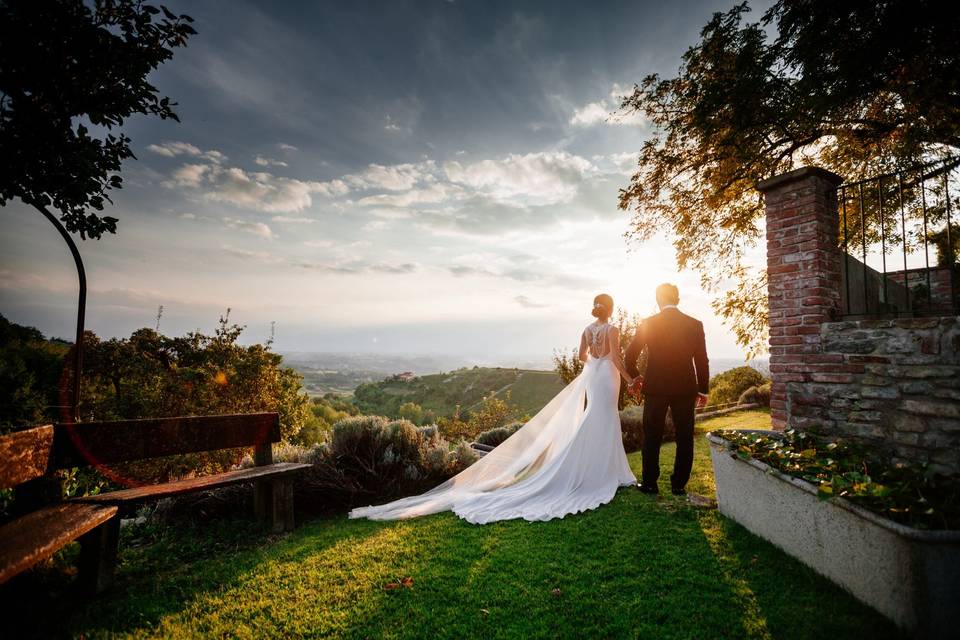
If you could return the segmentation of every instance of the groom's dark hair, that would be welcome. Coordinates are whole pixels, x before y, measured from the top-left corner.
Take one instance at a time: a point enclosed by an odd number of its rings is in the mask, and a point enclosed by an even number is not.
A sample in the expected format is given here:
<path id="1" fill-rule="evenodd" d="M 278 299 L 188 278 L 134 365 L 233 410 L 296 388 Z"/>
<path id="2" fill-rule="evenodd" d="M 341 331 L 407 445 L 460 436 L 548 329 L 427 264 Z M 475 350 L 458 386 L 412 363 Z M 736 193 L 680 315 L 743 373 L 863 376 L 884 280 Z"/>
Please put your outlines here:
<path id="1" fill-rule="evenodd" d="M 676 305 L 679 301 L 679 292 L 678 287 L 670 283 L 662 283 L 656 289 L 656 300 L 659 305 Z"/>

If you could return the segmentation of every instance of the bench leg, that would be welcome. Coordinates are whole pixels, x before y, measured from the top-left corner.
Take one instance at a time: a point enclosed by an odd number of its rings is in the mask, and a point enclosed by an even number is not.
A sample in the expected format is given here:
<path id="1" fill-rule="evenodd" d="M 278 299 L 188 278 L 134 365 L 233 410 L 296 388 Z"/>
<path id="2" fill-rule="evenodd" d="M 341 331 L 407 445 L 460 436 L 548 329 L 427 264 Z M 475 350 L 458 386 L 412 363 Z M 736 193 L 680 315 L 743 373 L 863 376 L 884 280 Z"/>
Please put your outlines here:
<path id="1" fill-rule="evenodd" d="M 88 593 L 99 593 L 110 587 L 114 581 L 117 559 L 119 539 L 120 520 L 119 516 L 114 516 L 103 524 L 85 534 L 79 538 L 81 549 L 79 560 L 79 585 L 82 590 Z"/>
<path id="2" fill-rule="evenodd" d="M 293 481 L 291 477 L 277 478 L 257 481 L 255 488 L 255 512 L 258 520 L 270 525 L 272 532 L 277 533 L 294 530 Z"/>

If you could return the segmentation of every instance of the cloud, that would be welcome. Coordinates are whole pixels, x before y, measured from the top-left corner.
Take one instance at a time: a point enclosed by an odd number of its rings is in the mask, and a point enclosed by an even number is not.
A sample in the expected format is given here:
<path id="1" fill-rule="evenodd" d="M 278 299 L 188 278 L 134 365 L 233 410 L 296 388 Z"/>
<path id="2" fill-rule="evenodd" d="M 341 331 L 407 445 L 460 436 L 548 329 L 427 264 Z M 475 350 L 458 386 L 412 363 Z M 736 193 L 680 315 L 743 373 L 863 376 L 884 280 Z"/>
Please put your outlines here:
<path id="1" fill-rule="evenodd" d="M 298 151 L 298 147 L 289 144 L 283 143 L 278 143 L 278 148 L 285 152 L 293 152 Z"/>
<path id="2" fill-rule="evenodd" d="M 313 193 L 325 196 L 341 195 L 347 192 L 348 188 L 342 181 L 323 182 L 303 181 L 275 176 L 265 172 L 255 172 L 249 173 L 235 167 L 211 172 L 209 189 L 204 195 L 209 199 L 269 213 L 297 212 L 311 206 Z"/>
<path id="3" fill-rule="evenodd" d="M 197 157 L 213 162 L 220 163 L 227 159 L 225 155 L 216 150 L 203 151 L 194 145 L 186 142 L 174 141 L 169 142 L 165 142 L 159 145 L 153 144 L 147 146 L 148 150 L 160 155 L 167 157 L 174 157 L 182 155 Z"/>
<path id="4" fill-rule="evenodd" d="M 361 228 L 364 231 L 372 232 L 375 231 L 381 231 L 389 227 L 390 223 L 385 220 L 379 219 L 377 220 L 372 220 L 363 225 Z"/>
<path id="5" fill-rule="evenodd" d="M 464 198 L 464 191 L 455 185 L 435 183 L 426 187 L 408 190 L 404 193 L 396 194 L 381 194 L 360 199 L 358 203 L 363 206 L 377 206 L 403 208 L 424 204 L 434 204 Z"/>
<path id="6" fill-rule="evenodd" d="M 375 189 L 393 191 L 405 191 L 414 187 L 418 182 L 432 179 L 431 173 L 435 167 L 433 160 L 417 164 L 404 164 L 387 166 L 376 164 L 370 164 L 362 173 L 345 176 L 343 179 L 351 185 L 360 189 Z"/>
<path id="7" fill-rule="evenodd" d="M 176 186 L 195 187 L 199 186 L 202 181 L 204 176 L 210 169 L 210 165 L 200 164 L 185 164 L 173 172 L 171 181 L 163 184 L 171 188 Z"/>
<path id="8" fill-rule="evenodd" d="M 282 161 L 257 155 L 254 160 L 257 165 L 262 166 L 274 166 L 287 167 L 289 163 Z"/>
<path id="9" fill-rule="evenodd" d="M 543 269 L 529 268 L 518 268 L 496 269 L 467 265 L 452 265 L 447 270 L 456 277 L 486 277 L 511 280 L 527 284 L 534 283 L 546 286 L 555 286 L 570 289 L 584 289 L 594 287 L 598 285 L 597 279 L 562 273 L 552 266 L 546 264 Z"/>
<path id="10" fill-rule="evenodd" d="M 381 273 L 394 274 L 402 274 L 417 272 L 418 267 L 415 263 L 404 263 L 397 265 L 393 265 L 382 263 L 378 263 L 369 266 L 369 270 Z"/>
<path id="11" fill-rule="evenodd" d="M 275 238 L 269 226 L 261 222 L 255 222 L 240 220 L 228 217 L 221 219 L 228 228 L 241 230 L 265 238 L 270 239 Z"/>
<path id="12" fill-rule="evenodd" d="M 563 152 L 541 152 L 522 155 L 512 154 L 498 160 L 484 160 L 470 164 L 462 164 L 456 160 L 443 164 L 446 175 L 452 182 L 470 187 L 498 202 L 519 205 L 549 205 L 567 202 L 575 196 L 585 175 L 592 167 L 591 163 L 582 157 Z"/>
<path id="13" fill-rule="evenodd" d="M 416 273 L 420 267 L 417 263 L 411 262 L 392 263 L 382 262 L 374 262 L 355 259 L 324 261 L 315 261 L 299 258 L 287 258 L 275 252 L 255 251 L 223 245 L 222 250 L 229 255 L 244 261 L 255 261 L 266 264 L 297 268 L 324 273 L 346 275 L 355 275 L 375 273 L 390 275 L 402 275 Z M 313 245 L 317 243 L 306 242 L 307 245 Z"/>
<path id="14" fill-rule="evenodd" d="M 573 114 L 569 120 L 569 124 L 580 127 L 588 127 L 603 123 L 610 125 L 644 126 L 646 122 L 641 113 L 633 112 L 621 113 L 620 108 L 624 97 L 632 93 L 633 89 L 626 89 L 615 83 L 612 87 L 609 96 L 598 101 L 590 102 L 579 108 L 575 108 Z"/>
<path id="15" fill-rule="evenodd" d="M 275 216 L 271 219 L 275 222 L 289 224 L 312 224 L 317 221 L 313 218 L 303 217 L 281 216 Z"/>
<path id="16" fill-rule="evenodd" d="M 217 164 L 187 164 L 174 171 L 171 180 L 163 183 L 167 188 L 184 187 L 200 189 L 208 200 L 222 202 L 268 213 L 287 213 L 300 211 L 311 206 L 313 194 L 331 197 L 342 195 L 349 191 L 349 187 L 340 179 L 326 182 L 308 181 L 279 177 L 267 172 L 248 172 L 236 167 L 225 168 Z"/>
<path id="17" fill-rule="evenodd" d="M 579 109 L 575 109 L 574 113 L 570 120 L 570 124 L 577 126 L 589 126 L 606 121 L 610 115 L 606 101 L 588 103 Z"/>
<path id="18" fill-rule="evenodd" d="M 412 134 L 412 128 L 408 126 L 402 126 L 388 114 L 386 117 L 386 123 L 384 126 L 384 130 L 394 133 Z"/>
<path id="19" fill-rule="evenodd" d="M 540 308 L 544 308 L 550 305 L 548 305 L 534 302 L 525 295 L 518 295 L 513 298 L 514 302 L 515 302 L 522 307 L 531 309 Z"/>
<path id="20" fill-rule="evenodd" d="M 162 183 L 167 188 L 185 187 L 202 190 L 204 197 L 213 201 L 222 202 L 269 213 L 288 213 L 300 211 L 312 205 L 312 196 L 317 195 L 332 197 L 344 195 L 350 190 L 343 180 L 321 181 L 306 181 L 277 176 L 266 171 L 248 172 L 237 167 L 223 166 L 227 156 L 215 150 L 203 151 L 194 145 L 184 142 L 166 142 L 160 145 L 149 145 L 148 150 L 168 157 L 191 156 L 207 162 L 185 164 L 172 172 L 171 179 Z M 286 162 L 257 155 L 254 162 L 262 166 L 287 166 Z M 282 149 L 296 149 L 291 145 L 279 144 Z"/>
<path id="21" fill-rule="evenodd" d="M 637 165 L 639 156 L 639 152 L 624 152 L 605 155 L 597 155 L 590 158 L 599 168 L 623 175 L 630 176 L 634 174 L 637 169 Z"/>

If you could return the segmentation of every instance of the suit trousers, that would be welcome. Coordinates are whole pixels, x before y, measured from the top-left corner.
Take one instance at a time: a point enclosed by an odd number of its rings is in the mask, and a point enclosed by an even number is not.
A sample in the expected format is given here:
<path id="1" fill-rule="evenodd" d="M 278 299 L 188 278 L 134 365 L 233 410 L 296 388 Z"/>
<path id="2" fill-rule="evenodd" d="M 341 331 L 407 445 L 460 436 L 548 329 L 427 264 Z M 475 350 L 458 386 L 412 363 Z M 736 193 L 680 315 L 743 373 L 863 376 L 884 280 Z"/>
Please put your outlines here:
<path id="1" fill-rule="evenodd" d="M 696 395 L 647 395 L 644 400 L 643 419 L 642 472 L 642 485 L 655 487 L 660 476 L 659 457 L 665 424 L 666 412 L 670 409 L 676 433 L 676 452 L 671 483 L 671 489 L 683 489 L 689 480 L 693 462 L 693 443 Z"/>

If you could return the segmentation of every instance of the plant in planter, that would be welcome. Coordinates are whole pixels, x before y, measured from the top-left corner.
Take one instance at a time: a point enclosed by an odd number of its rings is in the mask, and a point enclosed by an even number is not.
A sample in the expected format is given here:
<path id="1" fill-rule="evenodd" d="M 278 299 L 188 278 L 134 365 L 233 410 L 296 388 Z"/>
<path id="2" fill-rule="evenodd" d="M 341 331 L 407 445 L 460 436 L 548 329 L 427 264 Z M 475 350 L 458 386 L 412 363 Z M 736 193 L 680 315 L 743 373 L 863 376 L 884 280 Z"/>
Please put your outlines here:
<path id="1" fill-rule="evenodd" d="M 801 432 L 736 431 L 708 433 L 720 512 L 776 545 L 837 584 L 896 623 L 913 637 L 953 637 L 960 623 L 960 516 L 960 478 L 934 474 L 930 469 L 892 464 L 880 453 L 849 442 L 834 442 Z"/>
<path id="2" fill-rule="evenodd" d="M 960 477 L 936 474 L 929 467 L 892 464 L 879 452 L 871 451 L 850 442 L 824 440 L 801 431 L 788 430 L 778 437 L 763 434 L 726 431 L 715 434 L 736 445 L 737 457 L 757 459 L 778 470 L 817 486 L 819 498 L 841 497 L 892 520 L 919 529 L 960 529 Z"/>

